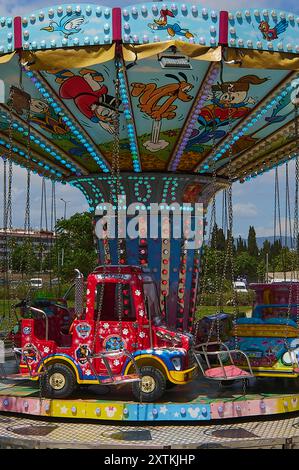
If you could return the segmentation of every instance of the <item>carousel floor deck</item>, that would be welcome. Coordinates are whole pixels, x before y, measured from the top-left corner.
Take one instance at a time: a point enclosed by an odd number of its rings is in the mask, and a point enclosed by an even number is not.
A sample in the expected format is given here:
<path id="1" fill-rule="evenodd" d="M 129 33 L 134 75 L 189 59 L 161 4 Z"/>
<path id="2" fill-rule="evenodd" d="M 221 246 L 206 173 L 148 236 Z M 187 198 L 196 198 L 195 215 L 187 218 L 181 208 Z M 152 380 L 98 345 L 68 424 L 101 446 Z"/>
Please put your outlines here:
<path id="1" fill-rule="evenodd" d="M 40 397 L 38 384 L 29 381 L 13 382 L 9 380 L 0 380 L 0 413 L 17 413 L 45 417 L 127 422 L 151 423 L 158 422 L 193 422 L 219 420 L 229 418 L 243 418 L 257 416 L 264 416 L 295 412 L 299 411 L 299 383 L 291 379 L 252 379 L 244 391 L 241 381 L 230 386 L 222 386 L 201 377 L 186 386 L 178 386 L 168 391 L 164 398 L 157 403 L 139 403 L 133 401 L 129 385 L 106 388 L 102 386 L 91 386 L 87 388 L 80 388 L 75 395 L 67 399 L 48 399 Z"/>
<path id="2" fill-rule="evenodd" d="M 47 399 L 40 398 L 38 386 L 27 381 L 15 383 L 5 380 L 0 381 L 0 448 L 101 448 L 105 449 L 134 448 L 192 449 L 199 448 L 299 448 L 299 387 L 294 381 L 285 379 L 252 379 L 244 395 L 241 383 L 228 387 L 219 386 L 205 379 L 198 379 L 185 387 L 176 387 L 168 392 L 164 400 L 158 403 L 142 404 L 131 401 L 130 386 L 120 386 L 116 389 L 108 389 L 103 396 L 103 387 L 89 387 L 89 389 L 79 389 L 77 395 L 65 400 Z"/>

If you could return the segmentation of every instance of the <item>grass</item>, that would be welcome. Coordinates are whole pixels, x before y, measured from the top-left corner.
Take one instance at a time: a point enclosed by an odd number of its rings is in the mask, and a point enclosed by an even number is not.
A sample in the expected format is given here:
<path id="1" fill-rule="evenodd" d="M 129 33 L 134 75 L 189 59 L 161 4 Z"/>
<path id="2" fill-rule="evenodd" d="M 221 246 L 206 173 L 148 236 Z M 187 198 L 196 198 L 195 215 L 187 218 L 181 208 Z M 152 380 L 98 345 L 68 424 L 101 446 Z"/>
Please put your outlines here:
<path id="1" fill-rule="evenodd" d="M 197 311 L 197 318 L 201 318 L 207 315 L 212 315 L 216 313 L 217 311 L 217 307 L 215 306 L 201 306 Z M 247 312 L 251 312 L 252 308 L 252 306 L 248 305 L 250 306 L 239 306 L 238 309 L 239 313 L 241 316 L 246 314 Z M 229 314 L 233 314 L 234 312 L 234 307 L 230 306 L 224 306 L 223 309 L 224 312 Z"/>

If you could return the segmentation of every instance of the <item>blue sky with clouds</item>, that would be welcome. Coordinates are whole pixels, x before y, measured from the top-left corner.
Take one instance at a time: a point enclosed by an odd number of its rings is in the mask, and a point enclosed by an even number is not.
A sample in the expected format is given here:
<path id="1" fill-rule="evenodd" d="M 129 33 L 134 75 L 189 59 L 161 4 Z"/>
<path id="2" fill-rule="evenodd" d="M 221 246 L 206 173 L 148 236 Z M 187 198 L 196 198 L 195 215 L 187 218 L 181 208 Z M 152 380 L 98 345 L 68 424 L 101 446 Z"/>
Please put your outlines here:
<path id="1" fill-rule="evenodd" d="M 274 178 L 273 171 L 242 185 L 236 182 L 233 187 L 234 201 L 234 235 L 247 235 L 249 225 L 254 225 L 259 236 L 273 236 Z M 195 0 L 191 3 L 201 4 L 207 7 L 218 9 L 264 8 L 283 10 L 299 14 L 299 0 L 261 0 L 254 2 L 247 0 L 207 0 L 201 3 Z M 88 207 L 84 197 L 79 191 L 66 185 L 58 184 L 57 189 L 57 217 L 63 217 L 64 203 L 59 199 L 64 198 L 67 202 L 67 215 L 86 210 Z M 0 16 L 28 15 L 33 11 L 40 8 L 49 7 L 59 3 L 42 0 L 0 0 Z M 14 205 L 14 211 L 13 222 L 15 226 L 22 226 L 24 222 L 24 207 L 26 171 L 14 166 L 14 187 L 13 191 Z M 32 206 L 31 213 L 33 226 L 38 228 L 40 217 L 41 178 L 33 174 L 32 181 Z M 281 167 L 279 171 L 281 184 L 282 206 L 282 220 L 284 216 L 285 169 Z M 106 0 L 102 4 L 112 6 L 123 6 L 133 4 L 133 1 L 119 0 Z M 290 177 L 292 181 L 294 165 L 290 163 Z M 1 162 L 0 167 L 0 175 L 4 174 Z M 48 184 L 48 192 L 50 197 L 50 184 Z M 77 2 L 80 3 L 102 3 L 95 2 Z M 293 186 L 291 180 L 291 200 Z M 137 1 L 134 3 L 143 3 Z"/>

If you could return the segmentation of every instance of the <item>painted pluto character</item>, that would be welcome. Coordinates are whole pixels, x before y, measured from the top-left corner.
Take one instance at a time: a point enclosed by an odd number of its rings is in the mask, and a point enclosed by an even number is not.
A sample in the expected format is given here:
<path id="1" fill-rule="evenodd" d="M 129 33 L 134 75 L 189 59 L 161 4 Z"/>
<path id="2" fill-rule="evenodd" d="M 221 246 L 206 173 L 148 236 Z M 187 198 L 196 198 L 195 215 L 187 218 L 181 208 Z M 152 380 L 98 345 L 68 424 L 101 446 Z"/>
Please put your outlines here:
<path id="1" fill-rule="evenodd" d="M 142 83 L 132 83 L 132 90 L 131 95 L 139 99 L 138 108 L 153 120 L 151 139 L 143 144 L 146 148 L 152 152 L 156 152 L 168 146 L 170 143 L 160 139 L 161 124 L 163 119 L 171 120 L 175 118 L 176 116 L 177 105 L 173 104 L 178 100 L 184 102 L 188 102 L 194 98 L 188 93 L 192 90 L 193 85 L 189 83 L 187 77 L 182 71 L 177 74 L 183 79 L 171 74 L 165 74 L 165 77 L 175 80 L 175 82 L 158 87 L 156 83 L 150 83 L 146 84 Z"/>

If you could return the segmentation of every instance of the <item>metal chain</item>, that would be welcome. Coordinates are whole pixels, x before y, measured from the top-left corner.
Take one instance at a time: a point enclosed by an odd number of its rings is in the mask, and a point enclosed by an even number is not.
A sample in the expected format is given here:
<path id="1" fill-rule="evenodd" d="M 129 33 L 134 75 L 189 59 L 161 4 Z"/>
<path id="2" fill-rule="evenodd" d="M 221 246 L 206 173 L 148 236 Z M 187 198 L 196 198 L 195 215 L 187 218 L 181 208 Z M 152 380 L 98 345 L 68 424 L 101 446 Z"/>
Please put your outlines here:
<path id="1" fill-rule="evenodd" d="M 114 124 L 114 143 L 113 150 L 115 158 L 114 160 L 115 166 L 115 173 L 114 177 L 116 184 L 116 207 L 117 221 L 116 225 L 118 228 L 119 224 L 118 203 L 120 192 L 120 147 L 119 124 L 119 116 L 120 94 L 120 84 L 119 73 L 122 65 L 119 57 L 116 61 L 116 79 L 115 88 L 116 110 Z M 117 293 L 118 324 L 120 339 L 122 336 L 122 301 L 121 288 L 122 284 L 120 282 Z M 119 237 L 117 235 L 117 258 L 119 279 L 121 273 L 120 258 L 121 242 Z"/>
<path id="2" fill-rule="evenodd" d="M 31 178 L 31 171 L 29 167 L 27 170 L 26 193 L 25 212 L 24 229 L 25 235 L 27 234 L 27 244 L 26 272 L 29 277 L 32 270 L 32 247 L 33 249 L 32 241 L 30 233 L 31 227 L 30 212 Z M 27 131 L 27 153 L 28 161 L 30 161 L 31 151 L 31 137 L 30 139 L 31 134 L 30 113 L 30 103 L 29 105 L 27 115 L 28 128 Z M 24 260 L 22 257 L 22 262 Z"/>
<path id="3" fill-rule="evenodd" d="M 299 243 L 298 237 L 299 233 L 298 216 L 299 192 L 299 133 L 298 110 L 298 104 L 295 104 L 294 108 L 295 114 L 295 129 L 296 149 L 295 172 L 295 190 L 294 213 L 294 220 L 293 229 L 294 231 L 293 236 L 294 240 L 295 258 L 295 273 L 296 279 L 298 282 L 299 259 Z M 297 285 L 296 296 L 296 322 L 299 329 L 299 290 Z"/>
<path id="4" fill-rule="evenodd" d="M 213 159 L 212 188 L 212 206 L 210 218 L 210 222 L 208 240 L 208 246 L 212 246 L 214 243 L 214 250 L 216 254 L 216 237 L 213 238 L 213 232 L 215 235 L 216 223 L 216 192 L 217 184 L 216 165 Z M 198 308 L 202 305 L 207 285 L 208 275 L 207 269 L 206 268 L 203 274 L 202 281 L 198 283 L 198 291 L 196 295 L 197 302 Z M 214 89 L 212 89 L 213 101 L 213 140 L 212 147 L 215 148 L 216 142 L 215 134 L 216 126 L 215 117 L 216 119 L 215 110 L 215 101 L 216 93 Z M 217 293 L 218 281 L 218 263 L 216 258 L 215 260 L 215 290 Z M 200 320 L 199 318 L 196 322 L 194 334 L 196 340 L 198 333 Z M 213 321 L 208 336 L 208 342 L 209 342 L 214 326 Z M 204 239 L 203 244 L 204 246 Z M 194 319 L 195 321 L 195 314 Z"/>
<path id="5" fill-rule="evenodd" d="M 231 274 L 231 284 L 233 291 L 233 303 L 234 317 L 233 322 L 235 345 L 235 349 L 239 349 L 238 333 L 237 328 L 237 318 L 239 311 L 238 306 L 237 291 L 233 288 L 234 284 L 235 272 L 234 260 L 233 247 L 234 240 L 233 239 L 233 213 L 232 190 L 232 161 L 233 153 L 232 146 L 230 146 L 229 151 L 228 173 L 229 177 L 229 184 L 227 193 L 228 215 L 229 220 L 228 223 L 228 235 L 227 239 L 228 251 L 228 255 L 230 260 Z M 232 138 L 232 111 L 229 107 L 229 130 L 228 135 Z M 231 83 L 228 88 L 229 100 L 231 104 L 232 94 L 234 87 Z"/>
<path id="6" fill-rule="evenodd" d="M 116 60 L 116 70 L 115 93 L 116 112 L 114 118 L 114 130 L 113 134 L 114 138 L 113 147 L 113 154 L 111 170 L 111 181 L 109 198 L 110 202 L 113 206 L 113 189 L 115 185 L 116 203 L 117 208 L 118 196 L 120 189 L 120 176 L 119 159 L 120 155 L 119 134 L 119 105 L 120 101 L 119 96 L 119 63 L 117 58 Z M 109 253 L 108 235 L 109 233 L 109 224 L 110 220 L 108 220 L 106 235 L 103 240 L 104 254 L 104 262 L 103 281 L 100 285 L 100 290 L 99 301 L 98 301 L 95 331 L 91 349 L 92 353 L 94 352 L 96 340 L 98 334 L 102 308 L 103 304 L 105 287 L 105 281 L 106 267 L 108 263 Z M 116 287 L 117 305 L 119 322 L 120 336 L 122 336 L 122 324 L 121 301 L 120 288 Z M 120 261 L 119 240 L 117 237 L 119 274 L 120 272 Z"/>

